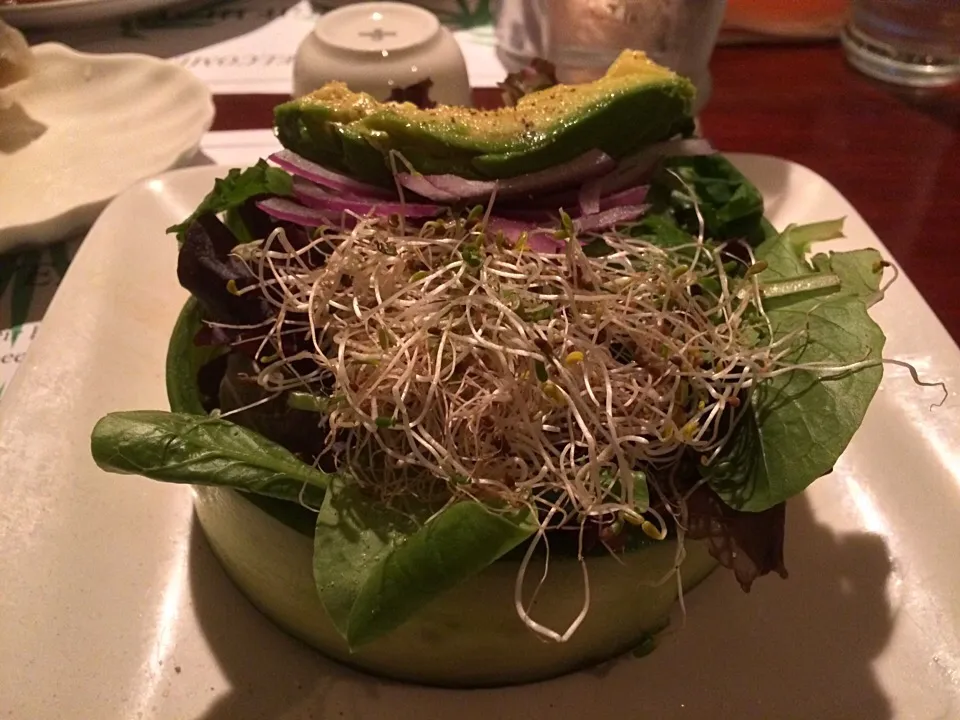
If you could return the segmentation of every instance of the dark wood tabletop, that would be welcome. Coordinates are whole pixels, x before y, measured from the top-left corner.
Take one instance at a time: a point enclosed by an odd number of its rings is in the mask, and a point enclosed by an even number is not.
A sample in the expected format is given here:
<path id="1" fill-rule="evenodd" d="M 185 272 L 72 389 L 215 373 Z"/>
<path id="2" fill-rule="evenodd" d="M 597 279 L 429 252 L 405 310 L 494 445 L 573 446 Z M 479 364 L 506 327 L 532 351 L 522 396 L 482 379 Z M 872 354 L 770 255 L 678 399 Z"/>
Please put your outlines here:
<path id="1" fill-rule="evenodd" d="M 960 341 L 960 88 L 932 91 L 903 90 L 865 77 L 846 65 L 838 44 L 718 47 L 712 62 L 715 89 L 702 117 L 703 132 L 720 150 L 769 154 L 804 164 L 830 181 L 856 207 L 916 285 L 956 341 Z M 286 98 L 274 95 L 217 96 L 217 130 L 270 127 L 272 107 Z M 489 106 L 497 102 L 498 92 L 481 88 L 474 93 L 478 105 Z"/>

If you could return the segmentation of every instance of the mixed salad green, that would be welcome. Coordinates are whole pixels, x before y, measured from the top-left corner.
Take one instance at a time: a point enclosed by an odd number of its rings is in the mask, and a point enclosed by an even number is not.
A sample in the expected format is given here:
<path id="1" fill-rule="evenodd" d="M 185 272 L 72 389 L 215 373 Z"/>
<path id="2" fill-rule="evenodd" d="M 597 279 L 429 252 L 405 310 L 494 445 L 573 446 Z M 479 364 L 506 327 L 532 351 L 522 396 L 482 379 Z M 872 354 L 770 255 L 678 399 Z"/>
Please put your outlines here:
<path id="1" fill-rule="evenodd" d="M 591 147 L 551 172 L 482 179 L 421 172 L 382 135 L 366 136 L 396 183 L 376 185 L 288 149 L 250 168 L 231 170 L 184 222 L 169 229 L 181 243 L 177 277 L 193 296 L 175 331 L 167 380 L 173 411 L 111 412 L 92 431 L 92 453 L 100 468 L 170 482 L 234 488 L 268 511 L 313 529 L 315 586 L 325 610 L 352 649 L 390 633 L 448 590 L 507 556 L 524 567 L 547 545 L 584 563 L 586 577 L 595 554 L 633 552 L 649 543 L 676 542 L 679 567 L 685 540 L 704 540 L 747 590 L 756 577 L 783 568 L 784 503 L 831 469 L 859 426 L 881 379 L 884 336 L 867 311 L 882 295 L 883 260 L 874 250 L 809 255 L 815 243 L 841 237 L 841 220 L 775 229 L 766 221 L 760 193 L 728 160 L 685 132 L 690 106 L 686 82 L 659 74 L 645 101 L 676 116 L 652 123 L 664 133 L 619 158 Z M 446 111 L 385 104 L 427 129 Z M 577 110 L 602 129 L 606 95 L 583 93 L 589 102 Z M 342 120 L 327 109 L 314 137 L 335 137 Z M 532 629 L 556 640 L 563 634 L 538 626 L 521 597 L 517 608 Z M 364 97 L 365 123 L 374 128 L 379 105 Z M 540 155 L 553 137 L 548 128 L 531 140 Z M 660 93 L 687 99 L 675 107 L 657 100 Z M 432 136 L 430 156 L 443 158 L 442 145 Z"/>

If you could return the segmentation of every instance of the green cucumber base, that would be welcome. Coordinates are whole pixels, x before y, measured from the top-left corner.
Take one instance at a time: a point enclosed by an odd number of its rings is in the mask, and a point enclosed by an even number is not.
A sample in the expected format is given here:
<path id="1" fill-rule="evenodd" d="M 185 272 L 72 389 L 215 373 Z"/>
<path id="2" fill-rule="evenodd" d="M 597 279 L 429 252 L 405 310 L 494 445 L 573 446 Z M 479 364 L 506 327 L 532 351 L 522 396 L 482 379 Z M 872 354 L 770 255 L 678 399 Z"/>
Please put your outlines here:
<path id="1" fill-rule="evenodd" d="M 229 576 L 254 605 L 279 626 L 332 659 L 361 670 L 402 681 L 436 686 L 470 688 L 510 685 L 543 680 L 603 662 L 635 648 L 666 625 L 678 593 L 676 578 L 661 582 L 675 561 L 676 541 L 649 542 L 615 557 L 607 555 L 589 557 L 590 610 L 581 626 L 567 642 L 545 641 L 522 623 L 514 603 L 514 588 L 520 565 L 515 555 L 508 556 L 424 607 L 415 617 L 391 633 L 352 653 L 325 612 L 316 592 L 312 570 L 313 541 L 308 511 L 292 503 L 262 499 L 228 489 L 195 487 L 196 514 L 213 550 Z M 209 349 L 199 348 L 192 341 L 201 319 L 198 305 L 192 298 L 184 307 L 171 338 L 167 361 L 167 388 L 172 411 L 204 412 L 196 379 L 199 366 L 213 357 Z M 574 557 L 556 554 L 550 558 L 549 574 L 530 612 L 535 621 L 561 633 L 574 621 L 582 607 L 584 588 L 580 565 Z M 680 571 L 685 592 L 701 582 L 717 565 L 702 542 L 687 541 Z M 529 598 L 543 567 L 543 554 L 537 553 L 528 571 L 524 597 Z"/>

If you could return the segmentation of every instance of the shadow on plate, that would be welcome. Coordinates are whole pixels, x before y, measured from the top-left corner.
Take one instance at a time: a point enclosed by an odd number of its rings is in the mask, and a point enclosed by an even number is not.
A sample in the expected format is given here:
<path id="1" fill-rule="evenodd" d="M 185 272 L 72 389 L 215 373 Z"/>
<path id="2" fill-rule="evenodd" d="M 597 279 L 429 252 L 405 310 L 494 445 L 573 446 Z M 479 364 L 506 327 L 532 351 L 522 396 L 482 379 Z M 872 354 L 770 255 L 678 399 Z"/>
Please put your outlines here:
<path id="1" fill-rule="evenodd" d="M 206 641 L 230 684 L 229 691 L 218 698 L 198 720 L 260 720 L 264 718 L 289 720 L 327 717 L 324 711 L 324 696 L 337 685 L 366 694 L 375 693 L 379 681 L 348 669 L 325 659 L 309 647 L 278 629 L 247 600 L 228 578 L 211 550 L 195 514 L 191 529 L 190 582 L 195 612 Z"/>
<path id="2" fill-rule="evenodd" d="M 298 0 L 274 0 L 268 3 L 239 3 L 234 0 L 194 0 L 104 23 L 60 29 L 26 30 L 25 34 L 31 45 L 49 41 L 66 42 L 76 49 L 95 52 L 134 52 L 169 58 L 209 47 L 252 32 L 290 12 L 298 12 Z M 243 57 L 234 60 L 243 63 Z"/>
<path id="3" fill-rule="evenodd" d="M 4 100 L 0 97 L 0 141 L 0 154 L 12 154 L 23 149 L 42 136 L 48 130 L 47 126 L 31 117 L 20 103 L 4 104 Z"/>
<path id="4" fill-rule="evenodd" d="M 180 167 L 191 167 L 211 165 L 217 165 L 216 161 L 200 149 L 187 161 Z"/>
<path id="5" fill-rule="evenodd" d="M 197 720 L 250 720 L 268 717 L 282 720 L 337 717 L 429 720 L 454 717 L 460 720 L 496 718 L 504 720 L 548 716 L 553 720 L 584 720 L 602 708 L 621 717 L 741 719 L 758 717 L 799 720 L 860 717 L 881 720 L 892 716 L 891 706 L 871 668 L 890 637 L 894 622 L 885 591 L 892 565 L 884 541 L 877 536 L 858 532 L 837 534 L 815 520 L 806 499 L 798 499 L 788 509 L 788 563 L 791 579 L 764 578 L 745 596 L 728 573 L 719 571 L 687 598 L 688 619 L 683 630 L 678 617 L 654 653 L 642 659 L 626 658 L 597 669 L 539 684 L 497 690 L 451 691 L 406 686 L 361 675 L 328 661 L 275 628 L 248 603 L 232 585 L 209 550 L 198 523 L 194 520 L 191 559 L 192 594 L 201 628 L 231 687 Z"/>

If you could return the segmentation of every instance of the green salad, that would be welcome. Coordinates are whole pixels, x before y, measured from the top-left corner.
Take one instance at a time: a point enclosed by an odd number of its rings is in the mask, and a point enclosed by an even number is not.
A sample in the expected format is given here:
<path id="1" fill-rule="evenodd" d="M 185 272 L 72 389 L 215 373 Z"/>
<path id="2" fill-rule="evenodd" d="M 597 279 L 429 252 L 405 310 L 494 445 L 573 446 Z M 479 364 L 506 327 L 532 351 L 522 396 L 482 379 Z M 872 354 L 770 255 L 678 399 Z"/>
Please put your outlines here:
<path id="1" fill-rule="evenodd" d="M 818 254 L 815 244 L 842 236 L 842 220 L 775 228 L 765 220 L 762 195 L 723 155 L 695 136 L 689 82 L 629 50 L 596 83 L 513 92 L 514 106 L 492 111 L 382 102 L 334 82 L 275 111 L 281 151 L 247 169 L 231 169 L 194 212 L 169 232 L 179 241 L 178 279 L 191 295 L 172 337 L 167 373 L 171 409 L 109 413 L 93 428 L 92 453 L 100 468 L 195 487 L 242 505 L 245 518 L 266 517 L 309 545 L 312 561 L 300 569 L 334 633 L 318 648 L 370 669 L 405 678 L 444 683 L 443 668 L 418 676 L 406 655 L 450 652 L 458 664 L 490 664 L 490 653 L 512 653 L 511 644 L 470 655 L 483 642 L 486 608 L 499 625 L 489 633 L 532 649 L 529 663 L 574 645 L 620 613 L 632 618 L 578 656 L 522 671 L 524 649 L 505 676 L 466 672 L 454 684 L 498 684 L 566 671 L 649 641 L 679 597 L 719 562 L 747 589 L 760 575 L 784 575 L 785 502 L 830 471 L 860 425 L 882 376 L 883 335 L 867 309 L 881 298 L 885 263 L 874 249 Z M 364 663 L 455 595 L 472 629 L 462 636 L 456 610 L 418 635 L 424 644 L 392 645 L 390 661 Z M 285 551 L 252 539 L 232 556 Z M 500 577 L 497 594 L 483 593 L 485 578 Z"/>

